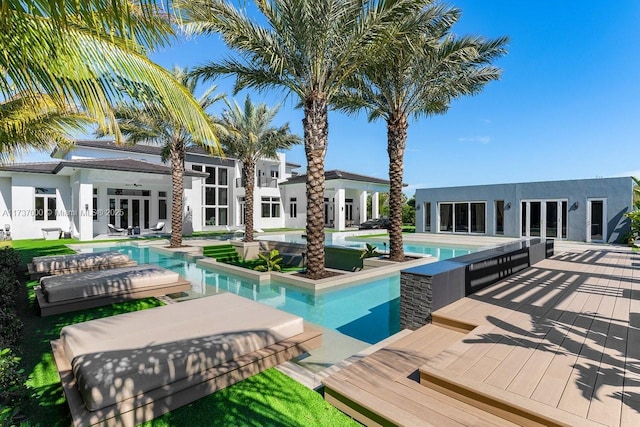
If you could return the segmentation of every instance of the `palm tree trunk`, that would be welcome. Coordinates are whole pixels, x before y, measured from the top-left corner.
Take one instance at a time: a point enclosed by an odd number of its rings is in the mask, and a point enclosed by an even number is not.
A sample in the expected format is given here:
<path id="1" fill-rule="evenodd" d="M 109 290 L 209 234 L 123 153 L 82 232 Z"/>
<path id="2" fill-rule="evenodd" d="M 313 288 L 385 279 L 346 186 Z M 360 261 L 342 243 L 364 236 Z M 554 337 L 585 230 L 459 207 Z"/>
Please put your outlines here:
<path id="1" fill-rule="evenodd" d="M 402 195 L 403 173 L 403 159 L 406 145 L 408 124 L 406 116 L 402 113 L 398 113 L 390 118 L 387 122 L 389 164 L 389 176 L 390 184 L 389 205 L 390 219 L 389 240 L 390 246 L 389 259 L 393 261 L 404 261 L 402 230 L 402 208 L 403 200 Z"/>
<path id="2" fill-rule="evenodd" d="M 172 192 L 171 229 L 170 248 L 182 247 L 183 212 L 183 198 L 184 186 L 183 182 L 184 172 L 184 151 L 183 146 L 180 142 L 174 141 L 170 149 L 171 166 L 172 176 Z"/>
<path id="3" fill-rule="evenodd" d="M 303 122 L 305 151 L 307 162 L 307 181 L 306 188 L 307 210 L 307 223 L 306 227 L 307 243 L 307 275 L 314 280 L 320 278 L 324 275 L 325 259 L 324 234 L 324 192 L 325 188 L 324 163 L 328 138 L 328 109 L 326 99 L 320 94 L 316 93 L 305 100 L 304 107 L 304 117 Z"/>
<path id="4" fill-rule="evenodd" d="M 254 242 L 254 197 L 255 175 L 255 162 L 251 159 L 243 162 L 242 172 L 244 181 L 245 193 L 245 218 L 244 216 L 245 229 L 244 242 Z"/>

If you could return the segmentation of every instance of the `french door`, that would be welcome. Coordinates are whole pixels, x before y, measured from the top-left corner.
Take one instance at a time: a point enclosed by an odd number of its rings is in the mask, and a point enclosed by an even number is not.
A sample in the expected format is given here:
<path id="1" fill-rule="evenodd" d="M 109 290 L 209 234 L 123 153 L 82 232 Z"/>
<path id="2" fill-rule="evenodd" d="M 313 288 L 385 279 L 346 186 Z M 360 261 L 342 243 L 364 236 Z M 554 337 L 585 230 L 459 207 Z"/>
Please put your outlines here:
<path id="1" fill-rule="evenodd" d="M 587 235 L 586 242 L 605 242 L 607 234 L 606 205 L 606 199 L 587 199 L 587 222 L 586 227 Z"/>
<path id="2" fill-rule="evenodd" d="M 121 228 L 138 227 L 142 230 L 146 230 L 149 228 L 150 216 L 150 199 L 146 198 L 120 197 L 109 197 L 109 205 L 111 214 L 110 223 Z"/>
<path id="3" fill-rule="evenodd" d="M 567 239 L 567 234 L 568 200 L 523 200 L 521 203 L 521 237 L 538 237 L 560 239 Z"/>

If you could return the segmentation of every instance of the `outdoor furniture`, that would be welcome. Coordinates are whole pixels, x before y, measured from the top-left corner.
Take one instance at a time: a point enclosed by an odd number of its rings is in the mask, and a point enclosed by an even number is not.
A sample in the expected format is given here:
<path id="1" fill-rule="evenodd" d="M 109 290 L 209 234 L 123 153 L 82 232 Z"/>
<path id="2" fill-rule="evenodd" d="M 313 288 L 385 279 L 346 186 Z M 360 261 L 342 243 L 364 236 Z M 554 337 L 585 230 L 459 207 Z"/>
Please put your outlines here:
<path id="1" fill-rule="evenodd" d="M 10 228 L 11 230 L 11 228 L 10 224 L 5 224 L 4 227 L 3 240 L 12 240 Z"/>
<path id="2" fill-rule="evenodd" d="M 149 230 L 152 232 L 160 232 L 164 229 L 165 223 L 163 222 L 158 222 L 157 224 L 150 227 Z"/>
<path id="3" fill-rule="evenodd" d="M 74 425 L 107 425 L 134 426 L 196 400 L 317 347 L 321 342 L 321 331 L 305 323 L 302 318 L 229 293 L 216 295 L 67 326 L 62 329 L 59 339 L 51 342 L 54 357 Z"/>
<path id="4" fill-rule="evenodd" d="M 43 235 L 44 239 L 47 240 L 59 240 L 62 234 L 62 229 L 59 227 L 44 227 L 46 228 L 41 228 Z"/>
<path id="5" fill-rule="evenodd" d="M 109 224 L 107 225 L 108 229 L 108 234 L 112 235 L 113 234 L 121 234 L 128 230 L 124 228 L 120 228 L 116 227 L 112 224 Z"/>
<path id="6" fill-rule="evenodd" d="M 45 256 L 33 258 L 32 262 L 27 266 L 30 279 L 33 280 L 46 276 L 74 273 L 85 271 L 110 269 L 117 267 L 133 266 L 138 263 L 132 260 L 125 254 L 115 251 L 107 251 L 109 252 L 85 253 L 67 255 Z"/>
<path id="7" fill-rule="evenodd" d="M 176 273 L 158 266 L 146 264 L 133 266 L 44 277 L 40 279 L 40 283 L 35 289 L 36 297 L 40 308 L 41 316 L 45 316 L 101 306 L 129 300 L 169 294 L 184 291 L 191 290 L 191 283 L 181 277 Z"/>

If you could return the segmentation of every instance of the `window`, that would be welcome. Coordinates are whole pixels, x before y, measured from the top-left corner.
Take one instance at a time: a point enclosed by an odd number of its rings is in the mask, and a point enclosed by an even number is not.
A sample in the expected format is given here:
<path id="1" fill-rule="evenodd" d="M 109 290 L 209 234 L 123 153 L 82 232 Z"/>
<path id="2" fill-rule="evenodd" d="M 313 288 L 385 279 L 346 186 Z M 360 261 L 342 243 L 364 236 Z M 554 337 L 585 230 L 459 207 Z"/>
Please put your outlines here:
<path id="1" fill-rule="evenodd" d="M 449 232 L 453 231 L 453 204 L 449 203 L 440 203 L 440 223 L 439 232 Z"/>
<path id="2" fill-rule="evenodd" d="M 56 188 L 35 188 L 35 221 L 56 220 L 57 216 L 56 205 L 57 200 L 56 195 Z"/>
<path id="3" fill-rule="evenodd" d="M 93 190 L 93 202 L 92 206 L 93 212 L 92 210 L 93 221 L 97 221 L 98 219 L 98 191 L 95 187 Z"/>
<path id="4" fill-rule="evenodd" d="M 158 194 L 158 219 L 161 220 L 166 220 L 167 218 L 167 192 L 161 191 Z"/>
<path id="5" fill-rule="evenodd" d="M 271 170 L 270 173 L 271 178 L 277 178 L 275 179 L 279 178 L 279 170 L 275 169 L 277 170 Z"/>
<path id="6" fill-rule="evenodd" d="M 504 235 L 504 214 L 505 206 L 503 200 L 496 200 L 495 203 L 495 214 L 496 222 L 495 235 Z"/>
<path id="7" fill-rule="evenodd" d="M 243 196 L 238 198 L 239 200 L 239 205 L 240 217 L 239 224 L 244 225 L 245 223 L 246 208 L 246 204 L 245 197 Z"/>
<path id="8" fill-rule="evenodd" d="M 439 232 L 470 233 L 486 233 L 486 202 L 456 202 L 454 203 L 440 203 L 440 223 Z"/>
<path id="9" fill-rule="evenodd" d="M 424 231 L 426 232 L 430 232 L 431 230 L 431 203 L 427 201 L 424 205 Z"/>
<path id="10" fill-rule="evenodd" d="M 262 197 L 262 206 L 261 212 L 263 218 L 280 218 L 280 197 Z"/>
<path id="11" fill-rule="evenodd" d="M 297 198 L 292 198 L 294 197 L 290 198 L 289 207 L 290 217 L 292 218 L 296 218 L 297 216 Z"/>
<path id="12" fill-rule="evenodd" d="M 202 171 L 209 174 L 204 183 L 202 191 L 203 208 L 203 222 L 205 226 L 220 226 L 229 224 L 229 169 L 223 167 L 203 165 L 192 165 L 192 170 Z"/>

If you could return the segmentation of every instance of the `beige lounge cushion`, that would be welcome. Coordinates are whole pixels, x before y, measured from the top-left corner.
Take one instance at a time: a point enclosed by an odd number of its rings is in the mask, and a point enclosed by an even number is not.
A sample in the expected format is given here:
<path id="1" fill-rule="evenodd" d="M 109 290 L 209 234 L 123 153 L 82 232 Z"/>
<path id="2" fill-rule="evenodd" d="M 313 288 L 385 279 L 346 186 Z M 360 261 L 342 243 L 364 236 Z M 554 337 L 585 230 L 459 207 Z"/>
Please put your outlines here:
<path id="1" fill-rule="evenodd" d="M 81 394 L 87 408 L 93 411 L 172 383 L 296 335 L 303 333 L 304 327 L 302 318 L 232 294 L 227 293 L 77 324 L 64 327 L 60 333 L 66 355 L 70 362 Z"/>
<path id="2" fill-rule="evenodd" d="M 115 251 L 108 252 L 86 253 L 67 255 L 49 256 L 35 257 L 32 261 L 33 271 L 37 273 L 44 273 L 66 269 L 86 269 L 95 268 L 102 265 L 124 264 L 130 261 L 130 258 L 125 254 Z"/>
<path id="3" fill-rule="evenodd" d="M 154 265 L 137 265 L 133 266 L 82 272 L 56 276 L 47 276 L 40 279 L 40 285 L 47 301 L 51 303 L 89 297 L 109 295 L 119 295 L 129 293 L 134 290 L 160 286 L 177 282 L 180 274 Z"/>

